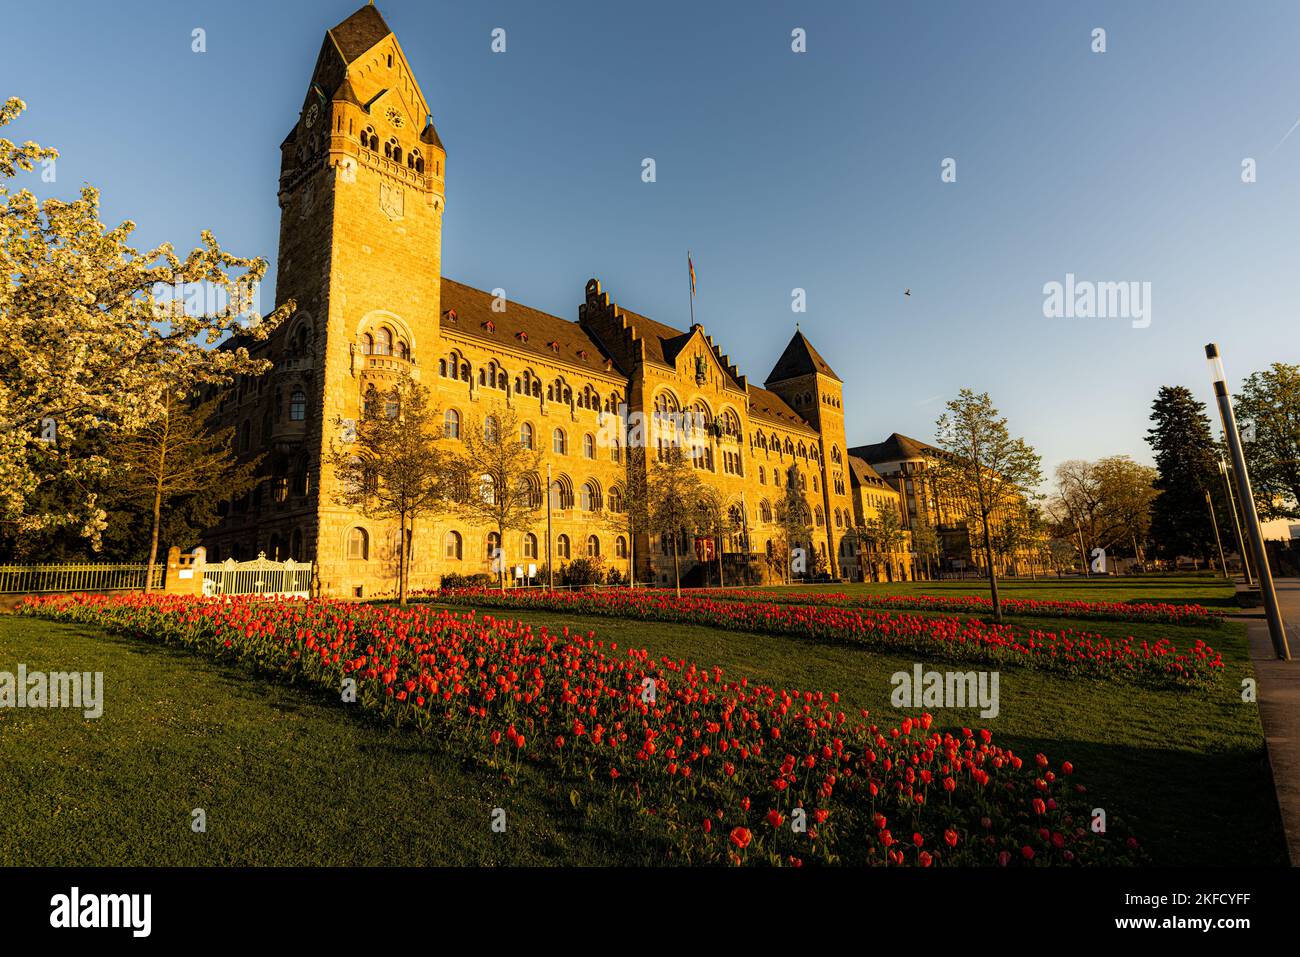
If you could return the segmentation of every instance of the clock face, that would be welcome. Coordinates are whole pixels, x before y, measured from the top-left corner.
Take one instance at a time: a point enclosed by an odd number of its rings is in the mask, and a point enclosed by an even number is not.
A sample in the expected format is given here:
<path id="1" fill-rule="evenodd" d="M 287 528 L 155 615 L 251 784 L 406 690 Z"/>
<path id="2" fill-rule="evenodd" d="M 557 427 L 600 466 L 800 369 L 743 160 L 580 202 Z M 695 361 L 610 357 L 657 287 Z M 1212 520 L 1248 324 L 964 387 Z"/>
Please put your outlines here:
<path id="1" fill-rule="evenodd" d="M 389 123 L 395 128 L 402 128 L 404 121 L 400 113 L 396 108 L 390 107 L 386 112 L 385 116 Z"/>
<path id="2" fill-rule="evenodd" d="M 317 104 L 312 104 L 307 111 L 304 122 L 307 128 L 314 126 L 319 114 L 319 109 Z"/>

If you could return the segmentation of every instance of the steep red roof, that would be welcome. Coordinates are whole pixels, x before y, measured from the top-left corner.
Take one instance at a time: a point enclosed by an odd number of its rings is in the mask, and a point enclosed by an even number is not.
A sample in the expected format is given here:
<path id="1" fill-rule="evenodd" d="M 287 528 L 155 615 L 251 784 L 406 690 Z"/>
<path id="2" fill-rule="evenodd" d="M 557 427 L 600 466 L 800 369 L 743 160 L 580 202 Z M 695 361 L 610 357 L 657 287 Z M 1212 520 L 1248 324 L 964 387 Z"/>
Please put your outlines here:
<path id="1" fill-rule="evenodd" d="M 557 361 L 599 372 L 624 376 L 623 372 L 595 339 L 588 335 L 579 324 L 512 301 L 507 301 L 505 311 L 495 312 L 491 308 L 495 298 L 492 294 L 443 277 L 441 281 L 441 328 L 479 339 L 496 346 L 532 354 L 550 361 Z M 455 312 L 454 322 L 448 315 Z"/>
<path id="2" fill-rule="evenodd" d="M 772 391 L 748 384 L 749 412 L 751 417 L 765 420 L 789 428 L 816 431 L 782 399 Z"/>

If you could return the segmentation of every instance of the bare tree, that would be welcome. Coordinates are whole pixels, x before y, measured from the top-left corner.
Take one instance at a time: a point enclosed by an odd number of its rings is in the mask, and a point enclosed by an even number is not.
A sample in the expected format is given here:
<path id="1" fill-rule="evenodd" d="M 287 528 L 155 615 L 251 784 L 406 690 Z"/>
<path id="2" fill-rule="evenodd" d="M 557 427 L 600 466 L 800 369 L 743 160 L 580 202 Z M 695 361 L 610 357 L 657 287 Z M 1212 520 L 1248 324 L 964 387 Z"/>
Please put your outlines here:
<path id="1" fill-rule="evenodd" d="M 774 508 L 774 518 L 784 554 L 784 580 L 789 582 L 794 568 L 794 549 L 807 542 L 811 551 L 811 532 L 813 524 L 812 512 L 801 491 L 799 471 L 792 465 L 786 474 L 783 496 L 775 501 Z M 806 560 L 799 570 L 801 574 L 807 572 Z"/>
<path id="2" fill-rule="evenodd" d="M 934 465 L 939 481 L 949 489 L 962 488 L 982 537 L 995 621 L 1002 622 L 1002 614 L 994 556 L 992 523 L 995 517 L 1019 506 L 1041 480 L 1040 457 L 1022 438 L 1013 438 L 1008 431 L 1006 419 L 1000 416 L 986 393 L 977 394 L 964 388 L 957 398 L 948 402 L 945 411 L 936 422 L 936 442 L 948 454 L 935 457 Z"/>
<path id="3" fill-rule="evenodd" d="M 505 590 L 506 538 L 507 532 L 526 531 L 533 527 L 540 504 L 540 453 L 522 442 L 520 420 L 513 409 L 505 409 L 470 422 L 462 437 L 462 449 L 455 466 L 468 493 L 456 500 L 455 508 L 472 523 L 486 525 L 497 533 L 497 552 L 492 557 L 501 590 Z"/>
<path id="4" fill-rule="evenodd" d="M 406 375 L 389 392 L 368 395 L 362 419 L 356 425 L 353 441 L 332 446 L 328 457 L 340 485 L 335 497 L 338 503 L 357 509 L 368 518 L 397 520 L 398 600 L 403 606 L 407 600 L 410 555 L 415 522 L 421 517 L 446 512 L 451 500 L 464 494 L 455 481 L 454 459 L 440 442 L 441 413 L 429 403 L 428 389 Z"/>
<path id="5" fill-rule="evenodd" d="M 117 476 L 123 499 L 146 506 L 150 524 L 146 591 L 150 590 L 157 557 L 165 507 L 181 499 L 193 498 L 214 503 L 208 514 L 215 514 L 215 502 L 240 498 L 260 482 L 255 473 L 261 457 L 239 462 L 234 455 L 235 428 L 210 431 L 208 426 L 216 411 L 217 398 L 192 408 L 177 393 L 169 391 L 161 397 L 161 410 L 157 417 L 123 436 L 110 450 L 112 473 Z"/>
<path id="6" fill-rule="evenodd" d="M 680 596 L 680 564 L 679 545 L 682 535 L 692 530 L 697 519 L 696 505 L 700 497 L 701 483 L 688 453 L 676 442 L 663 447 L 661 456 L 653 465 L 650 475 L 649 517 L 651 529 L 661 537 L 668 536 L 671 540 L 674 573 L 675 593 Z"/>

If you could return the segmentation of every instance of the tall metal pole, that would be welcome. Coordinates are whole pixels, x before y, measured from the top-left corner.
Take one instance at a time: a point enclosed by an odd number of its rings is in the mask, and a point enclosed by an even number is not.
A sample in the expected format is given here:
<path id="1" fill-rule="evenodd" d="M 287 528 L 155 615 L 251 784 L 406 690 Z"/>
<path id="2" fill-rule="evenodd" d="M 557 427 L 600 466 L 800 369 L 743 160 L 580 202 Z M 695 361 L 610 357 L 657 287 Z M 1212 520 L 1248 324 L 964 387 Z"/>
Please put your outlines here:
<path id="1" fill-rule="evenodd" d="M 548 590 L 553 590 L 552 528 L 552 505 L 551 500 L 553 492 L 552 485 L 551 464 L 547 463 L 547 490 L 546 494 L 547 504 L 547 550 Z"/>
<path id="2" fill-rule="evenodd" d="M 1232 489 L 1232 485 L 1229 475 L 1229 468 L 1226 462 L 1220 457 L 1219 462 L 1219 468 L 1224 481 L 1233 521 L 1237 545 L 1241 557 L 1244 575 L 1247 586 L 1253 586 L 1254 582 L 1238 515 L 1235 496 Z"/>
<path id="3" fill-rule="evenodd" d="M 1210 343 L 1205 346 L 1206 357 L 1210 364 L 1216 397 L 1225 435 L 1232 457 L 1247 534 L 1250 539 L 1274 650 L 1277 658 L 1284 661 L 1291 659 L 1284 623 L 1281 616 L 1254 500 L 1243 450 L 1226 382 L 1226 377 L 1216 344 Z"/>
<path id="4" fill-rule="evenodd" d="M 1215 536 L 1217 548 L 1220 560 L 1220 571 L 1223 578 L 1227 579 L 1228 575 L 1226 565 L 1226 559 L 1223 550 L 1216 517 L 1214 511 L 1212 500 L 1210 493 L 1207 488 L 1205 491 L 1205 498 Z"/>

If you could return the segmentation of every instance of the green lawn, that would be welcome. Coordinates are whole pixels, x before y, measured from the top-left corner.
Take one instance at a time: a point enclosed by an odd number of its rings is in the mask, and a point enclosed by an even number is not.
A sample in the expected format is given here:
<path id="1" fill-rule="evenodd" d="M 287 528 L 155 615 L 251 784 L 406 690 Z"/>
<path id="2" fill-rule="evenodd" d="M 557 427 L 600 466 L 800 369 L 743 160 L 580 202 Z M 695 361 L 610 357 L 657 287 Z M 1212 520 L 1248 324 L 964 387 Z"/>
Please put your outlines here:
<path id="1" fill-rule="evenodd" d="M 31 671 L 79 670 L 104 672 L 104 714 L 86 721 L 80 711 L 0 709 L 0 866 L 181 865 L 447 865 L 642 864 L 662 861 L 664 852 L 645 820 L 581 798 L 575 811 L 568 793 L 576 787 L 583 798 L 604 797 L 597 786 L 561 782 L 525 766 L 515 786 L 485 767 L 468 766 L 431 739 L 378 726 L 333 699 L 242 673 L 185 652 L 87 628 L 4 615 L 0 617 L 0 671 L 15 672 L 20 661 Z M 207 833 L 195 834 L 189 828 L 194 807 L 207 813 Z M 492 833 L 491 814 L 495 807 L 506 809 L 506 833 Z"/>
<path id="2" fill-rule="evenodd" d="M 105 716 L 85 721 L 78 712 L 0 709 L 0 757 L 6 780 L 0 791 L 0 864 L 631 864 L 664 863 L 667 845 L 653 821 L 607 804 L 598 785 L 563 780 L 526 767 L 513 786 L 490 769 L 468 764 L 417 733 L 385 729 L 330 697 L 239 672 L 186 652 L 84 628 L 0 615 L 0 669 L 104 671 Z M 1039 751 L 1071 761 L 1099 807 L 1126 819 L 1158 864 L 1285 864 L 1285 852 L 1256 709 L 1239 701 L 1240 680 L 1251 674 L 1241 623 L 1191 627 L 1015 618 L 1015 624 L 1191 641 L 1200 636 L 1224 653 L 1226 673 L 1214 692 L 1167 690 L 1070 678 L 1005 666 L 1001 673 L 1001 714 L 990 721 L 972 711 L 937 712 L 941 726 L 986 726 L 1027 758 Z M 696 661 L 781 687 L 840 691 L 845 708 L 867 707 L 882 725 L 903 716 L 890 708 L 891 674 L 910 670 L 914 660 L 845 645 L 686 626 L 520 612 L 499 613 L 556 629 L 564 624 L 661 655 Z M 1213 581 L 1164 581 L 1163 587 L 1207 604 L 1231 591 Z M 1090 585 L 1174 601 L 1172 594 L 1152 594 L 1162 584 L 1125 581 Z M 488 815 L 497 806 L 508 810 L 507 834 L 492 834 Z M 190 809 L 207 810 L 208 833 L 190 833 Z M 939 592 L 939 583 L 921 583 L 918 591 Z M 570 806 L 569 791 L 580 791 L 579 809 Z"/>

